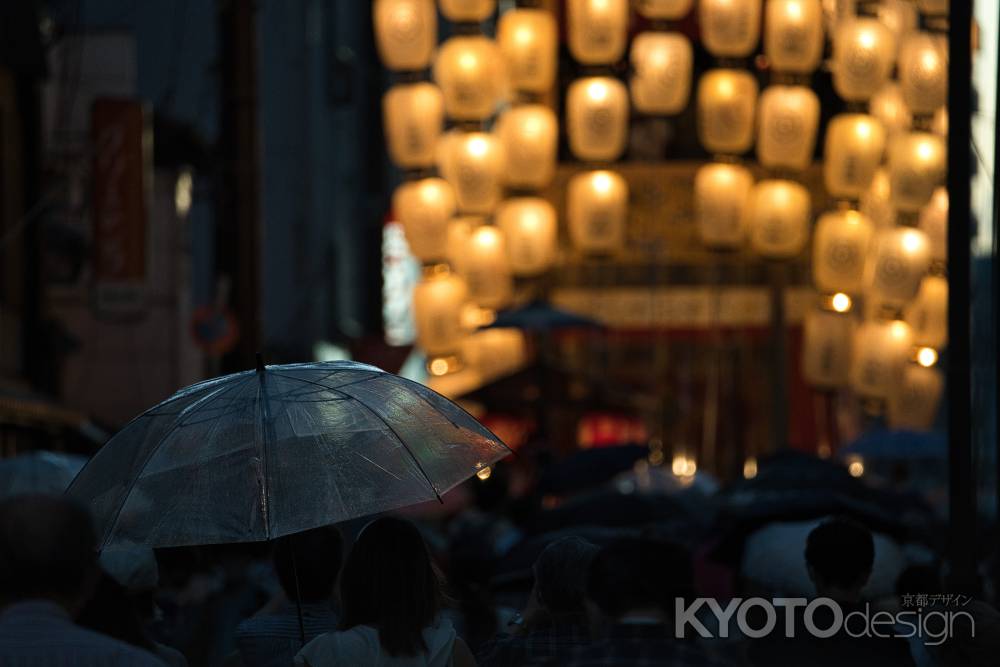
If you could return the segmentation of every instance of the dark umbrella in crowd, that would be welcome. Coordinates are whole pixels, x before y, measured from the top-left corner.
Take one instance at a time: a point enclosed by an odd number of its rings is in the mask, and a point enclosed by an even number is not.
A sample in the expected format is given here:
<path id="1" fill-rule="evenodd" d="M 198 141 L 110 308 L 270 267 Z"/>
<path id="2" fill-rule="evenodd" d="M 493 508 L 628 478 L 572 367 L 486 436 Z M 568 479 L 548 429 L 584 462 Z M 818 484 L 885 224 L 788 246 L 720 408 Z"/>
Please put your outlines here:
<path id="1" fill-rule="evenodd" d="M 87 504 L 93 514 L 101 545 L 159 547 L 261 541 L 434 499 L 511 452 L 500 440 L 458 406 L 423 386 L 364 364 L 338 361 L 264 367 L 199 383 L 181 391 L 134 419 L 95 455 L 71 485 L 68 494 Z"/>
<path id="2" fill-rule="evenodd" d="M 0 459 L 0 498 L 26 493 L 44 493 L 59 494 L 63 493 L 84 465 L 86 458 L 82 456 L 44 451 L 35 451 L 7 459 Z"/>

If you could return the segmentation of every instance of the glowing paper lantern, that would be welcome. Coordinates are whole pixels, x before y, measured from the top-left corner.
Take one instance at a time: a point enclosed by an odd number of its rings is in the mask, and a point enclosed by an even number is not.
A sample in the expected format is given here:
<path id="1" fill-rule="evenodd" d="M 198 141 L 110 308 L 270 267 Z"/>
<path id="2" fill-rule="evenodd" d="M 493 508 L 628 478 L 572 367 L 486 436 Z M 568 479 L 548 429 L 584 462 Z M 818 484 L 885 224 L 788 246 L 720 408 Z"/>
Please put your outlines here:
<path id="1" fill-rule="evenodd" d="M 725 154 L 740 154 L 750 149 L 753 143 L 754 127 L 754 116 L 758 89 L 756 81 L 748 72 L 742 70 L 718 69 L 707 72 L 700 80 L 697 99 L 698 130 L 700 143 L 710 152 Z"/>
<path id="2" fill-rule="evenodd" d="M 436 145 L 441 133 L 443 121 L 443 99 L 440 91 L 434 84 L 423 83 L 397 85 L 389 89 L 383 100 L 383 116 L 388 152 L 394 164 L 404 168 L 430 167 L 434 162 Z"/>
<path id="3" fill-rule="evenodd" d="M 910 364 L 904 370 L 900 382 L 892 388 L 888 398 L 887 411 L 887 421 L 890 428 L 923 431 L 931 428 L 937 416 L 943 391 L 943 378 L 941 372 L 933 368 L 925 368 L 918 365 Z"/>
<path id="4" fill-rule="evenodd" d="M 814 92 L 807 87 L 775 85 L 767 88 L 761 96 L 760 101 L 757 152 L 760 162 L 769 167 L 803 170 L 811 163 L 815 145 L 819 119 L 819 101 Z"/>
<path id="5" fill-rule="evenodd" d="M 567 95 L 567 112 L 569 145 L 574 155 L 581 160 L 610 161 L 619 157 L 626 147 L 628 124 L 628 96 L 624 85 L 618 80 L 608 77 L 590 77 L 575 81 L 569 88 Z"/>
<path id="6" fill-rule="evenodd" d="M 947 38 L 936 36 L 921 32 L 915 32 L 908 36 L 901 46 L 899 60 L 899 77 L 903 96 L 907 104 L 915 114 L 931 114 L 947 103 L 948 83 Z"/>
<path id="7" fill-rule="evenodd" d="M 695 216 L 699 237 L 702 243 L 712 248 L 731 248 L 740 246 L 744 240 L 750 211 L 750 197 L 753 186 L 753 177 L 748 170 L 738 165 L 714 163 L 700 167 L 695 176 Z"/>
<path id="8" fill-rule="evenodd" d="M 557 225 L 555 208 L 546 200 L 538 197 L 523 197 L 510 199 L 503 202 L 497 212 L 497 224 L 504 233 L 506 240 L 506 248 L 511 269 L 515 276 L 533 276 L 548 270 L 554 262 L 557 249 Z"/>
<path id="9" fill-rule="evenodd" d="M 521 330 L 512 328 L 489 328 L 471 334 L 462 341 L 461 351 L 463 360 L 467 366 L 477 371 L 486 382 L 490 381 L 517 371 L 523 366 L 527 358 L 527 344 L 524 334 Z"/>
<path id="10" fill-rule="evenodd" d="M 880 123 L 871 116 L 863 114 L 841 114 L 832 119 L 827 127 L 824 157 L 824 179 L 827 190 L 833 197 L 850 198 L 858 198 L 869 187 L 881 160 L 885 145 L 885 132 Z"/>
<path id="11" fill-rule="evenodd" d="M 459 120 L 482 120 L 490 117 L 506 92 L 506 74 L 503 59 L 495 42 L 482 36 L 459 36 L 448 39 L 441 47 L 434 64 L 433 73 L 434 79 L 443 92 L 445 113 L 451 118 Z"/>
<path id="12" fill-rule="evenodd" d="M 874 95 L 869 102 L 869 113 L 881 122 L 889 138 L 909 130 L 912 122 L 912 114 L 904 99 L 900 86 L 894 82 L 889 82 Z"/>
<path id="13" fill-rule="evenodd" d="M 899 210 L 915 212 L 929 202 L 936 188 L 944 181 L 947 167 L 947 159 L 945 143 L 939 135 L 923 132 L 913 132 L 896 138 L 890 143 L 888 161 L 893 201 Z"/>
<path id="14" fill-rule="evenodd" d="M 570 179 L 567 189 L 567 212 L 570 240 L 576 249 L 589 254 L 613 254 L 624 246 L 628 199 L 628 187 L 624 179 L 614 171 L 600 170 L 575 175 Z"/>
<path id="15" fill-rule="evenodd" d="M 699 16 L 703 42 L 706 48 L 712 55 L 724 57 L 743 57 L 751 54 L 757 46 L 760 34 L 761 0 L 699 0 Z"/>
<path id="16" fill-rule="evenodd" d="M 664 19 L 678 19 L 687 15 L 692 7 L 694 0 L 638 0 L 637 4 L 637 11 L 646 18 L 663 20 Z"/>
<path id="17" fill-rule="evenodd" d="M 939 187 L 935 191 L 929 203 L 923 207 L 920 213 L 918 226 L 927 236 L 930 243 L 932 261 L 941 264 L 947 262 L 948 239 L 947 241 L 949 198 L 947 188 Z"/>
<path id="18" fill-rule="evenodd" d="M 620 60 L 624 52 L 626 42 L 629 11 L 628 0 L 567 0 L 566 6 L 568 23 L 568 40 L 570 52 L 575 60 L 584 64 L 610 64 Z"/>
<path id="19" fill-rule="evenodd" d="M 895 38 L 888 28 L 874 18 L 854 18 L 842 22 L 835 32 L 833 43 L 833 86 L 838 95 L 848 101 L 864 101 L 876 93 L 887 81 L 894 63 L 896 47 Z"/>
<path id="20" fill-rule="evenodd" d="M 430 63 L 437 39 L 437 18 L 433 0 L 375 0 L 372 6 L 376 45 L 380 58 L 386 67 L 391 70 L 420 70 L 426 68 Z"/>
<path id="21" fill-rule="evenodd" d="M 947 107 L 941 107 L 934 114 L 931 128 L 934 133 L 944 138 L 948 137 L 949 116 Z"/>
<path id="22" fill-rule="evenodd" d="M 863 288 L 866 257 L 872 240 L 873 232 L 872 224 L 867 217 L 856 211 L 845 211 L 825 213 L 819 219 L 814 231 L 813 260 L 812 264 L 814 283 L 820 291 L 832 293 L 858 294 Z"/>
<path id="23" fill-rule="evenodd" d="M 456 352 L 464 333 L 461 323 L 461 315 L 468 296 L 467 288 L 465 282 L 455 274 L 445 271 L 426 275 L 414 288 L 413 301 L 414 317 L 417 335 L 417 345 L 430 356 L 444 355 Z"/>
<path id="24" fill-rule="evenodd" d="M 876 228 L 886 228 L 896 226 L 897 212 L 891 198 L 891 186 L 888 172 L 881 167 L 876 172 L 868 189 L 860 198 L 860 211 L 870 219 Z"/>
<path id="25" fill-rule="evenodd" d="M 921 347 L 929 347 L 938 350 L 946 346 L 948 338 L 948 280 L 939 276 L 925 276 L 921 282 L 919 291 L 916 297 L 905 309 L 905 319 L 912 329 L 914 336 L 914 344 Z"/>
<path id="26" fill-rule="evenodd" d="M 863 323 L 856 332 L 850 376 L 851 385 L 855 392 L 864 397 L 876 399 L 886 399 L 896 385 L 902 381 L 905 368 L 910 357 L 913 340 L 909 326 L 904 321 L 871 321 Z"/>
<path id="27" fill-rule="evenodd" d="M 553 86 L 556 70 L 557 46 L 557 29 L 556 22 L 551 12 L 535 9 L 514 9 L 504 13 L 498 21 L 497 38 L 500 49 L 506 61 L 511 85 L 514 89 L 537 93 L 545 92 Z"/>
<path id="28" fill-rule="evenodd" d="M 774 70 L 787 72 L 806 73 L 812 72 L 818 67 L 823 49 L 823 35 L 822 12 L 820 0 L 767 0 L 765 24 L 765 53 L 769 59 Z"/>
<path id="29" fill-rule="evenodd" d="M 499 309 L 507 305 L 512 295 L 513 286 L 503 232 L 497 227 L 490 225 L 483 225 L 473 229 L 465 245 L 465 256 L 461 266 L 462 275 L 466 281 L 471 299 L 484 308 Z"/>
<path id="30" fill-rule="evenodd" d="M 459 22 L 480 22 L 486 19 L 496 10 L 496 0 L 440 0 L 441 12 L 448 21 Z"/>
<path id="31" fill-rule="evenodd" d="M 869 293 L 874 302 L 899 307 L 916 296 L 920 284 L 930 265 L 930 244 L 925 234 L 918 229 L 903 227 L 880 230 L 875 236 L 867 270 L 867 280 Z"/>
<path id="32" fill-rule="evenodd" d="M 473 230 L 484 224 L 483 218 L 468 216 L 463 216 L 452 220 L 448 225 L 446 236 L 446 258 L 449 264 L 455 272 L 461 275 L 467 260 L 466 247 Z"/>
<path id="33" fill-rule="evenodd" d="M 901 45 L 902 40 L 910 33 L 917 29 L 919 22 L 919 16 L 915 6 L 908 0 L 881 0 L 876 8 L 878 20 L 895 36 L 897 44 Z"/>
<path id="34" fill-rule="evenodd" d="M 446 259 L 448 225 L 456 210 L 455 196 L 451 186 L 441 178 L 426 178 L 418 181 L 406 182 L 398 187 L 393 196 L 393 209 L 404 230 L 411 253 L 420 260 L 426 263 Z"/>
<path id="35" fill-rule="evenodd" d="M 459 211 L 466 214 L 484 215 L 492 212 L 501 198 L 504 160 L 502 146 L 496 137 L 487 133 L 450 131 L 442 137 L 438 157 L 440 173 L 455 189 Z"/>
<path id="36" fill-rule="evenodd" d="M 846 385 L 851 365 L 853 338 L 855 334 L 854 320 L 848 315 L 827 311 L 815 310 L 808 313 L 804 321 L 802 364 L 803 377 L 809 384 L 822 388 L 831 388 Z"/>
<path id="37" fill-rule="evenodd" d="M 550 183 L 555 171 L 558 136 L 557 120 L 552 110 L 543 105 L 525 105 L 509 109 L 501 116 L 497 126 L 497 134 L 503 146 L 505 161 L 504 181 L 510 186 L 532 188 L 542 188 Z"/>
<path id="38" fill-rule="evenodd" d="M 807 243 L 811 215 L 811 200 L 808 190 L 800 184 L 786 180 L 766 180 L 758 183 L 752 190 L 750 202 L 750 236 L 752 249 L 761 256 L 774 259 L 785 259 L 798 255 Z"/>
<path id="39" fill-rule="evenodd" d="M 637 111 L 647 114 L 678 114 L 687 106 L 690 92 L 693 58 L 692 46 L 689 40 L 679 33 L 659 32 L 645 32 L 636 36 L 632 43 L 630 57 L 634 73 L 630 81 L 631 98 Z"/>

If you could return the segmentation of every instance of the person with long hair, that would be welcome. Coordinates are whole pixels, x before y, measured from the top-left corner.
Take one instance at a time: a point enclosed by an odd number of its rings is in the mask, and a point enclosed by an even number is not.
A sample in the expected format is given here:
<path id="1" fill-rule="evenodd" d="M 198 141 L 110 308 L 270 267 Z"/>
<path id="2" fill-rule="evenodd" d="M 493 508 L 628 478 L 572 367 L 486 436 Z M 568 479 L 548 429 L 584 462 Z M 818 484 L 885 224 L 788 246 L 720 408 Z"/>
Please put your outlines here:
<path id="1" fill-rule="evenodd" d="M 342 613 L 339 631 L 321 635 L 306 645 L 295 657 L 295 664 L 310 667 L 329 667 L 335 665 L 370 665 L 376 667 L 465 667 L 476 664 L 468 647 L 457 635 L 453 627 L 440 613 L 443 602 L 442 580 L 434 566 L 423 538 L 413 523 L 397 518 L 383 517 L 367 525 L 360 534 L 341 572 L 340 588 Z"/>

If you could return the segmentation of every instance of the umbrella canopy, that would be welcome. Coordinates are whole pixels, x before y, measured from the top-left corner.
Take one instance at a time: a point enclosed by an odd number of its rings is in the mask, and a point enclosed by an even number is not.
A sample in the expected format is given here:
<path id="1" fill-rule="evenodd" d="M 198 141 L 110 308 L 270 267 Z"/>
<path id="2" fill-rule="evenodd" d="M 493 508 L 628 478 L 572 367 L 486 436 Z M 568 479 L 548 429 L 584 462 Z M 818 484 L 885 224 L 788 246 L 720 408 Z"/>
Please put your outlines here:
<path id="1" fill-rule="evenodd" d="M 461 408 L 421 385 L 367 365 L 345 361 L 263 367 L 199 383 L 181 391 L 133 420 L 94 456 L 70 487 L 68 494 L 88 504 L 96 521 L 101 545 L 132 544 L 156 547 L 270 540 L 304 530 L 435 499 L 476 472 L 509 454 L 507 447 Z"/>
<path id="2" fill-rule="evenodd" d="M 810 532 L 822 523 L 821 519 L 811 521 L 775 523 L 766 526 L 748 536 L 744 549 L 741 567 L 742 576 L 754 584 L 755 590 L 761 588 L 768 593 L 775 595 L 812 597 L 815 593 L 815 587 L 810 578 L 804 556 L 807 538 Z M 877 598 L 893 594 L 896 581 L 906 565 L 906 559 L 900 546 L 887 536 L 876 532 L 873 536 L 875 555 L 872 573 L 863 593 L 866 598 Z"/>
<path id="3" fill-rule="evenodd" d="M 489 325 L 490 328 L 513 327 L 538 332 L 546 332 L 560 329 L 581 328 L 602 328 L 601 324 L 594 320 L 571 312 L 556 308 L 549 303 L 539 300 L 535 300 L 519 308 L 499 312 L 494 322 Z"/>
<path id="4" fill-rule="evenodd" d="M 78 455 L 63 454 L 46 451 L 35 451 L 8 459 L 0 459 L 0 498 L 27 493 L 62 494 L 67 488 L 84 465 L 86 458 Z"/>
<path id="5" fill-rule="evenodd" d="M 874 460 L 912 460 L 917 459 L 942 461 L 947 458 L 947 443 L 943 434 L 938 432 L 927 433 L 901 430 L 892 431 L 884 430 L 873 430 L 865 433 L 841 452 L 841 458 L 852 455 Z"/>

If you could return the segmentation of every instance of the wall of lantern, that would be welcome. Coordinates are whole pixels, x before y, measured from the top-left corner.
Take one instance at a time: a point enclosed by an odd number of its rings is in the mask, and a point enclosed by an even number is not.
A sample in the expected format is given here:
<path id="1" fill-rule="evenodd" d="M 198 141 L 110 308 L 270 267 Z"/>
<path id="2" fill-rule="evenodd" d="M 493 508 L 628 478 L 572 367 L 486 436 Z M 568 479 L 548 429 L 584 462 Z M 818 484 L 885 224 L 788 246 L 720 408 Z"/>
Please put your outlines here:
<path id="1" fill-rule="evenodd" d="M 801 368 L 806 382 L 831 395 L 847 390 L 862 398 L 866 409 L 898 427 L 929 428 L 941 396 L 942 378 L 935 365 L 947 342 L 947 191 L 942 187 L 946 170 L 947 2 L 859 1 L 850 13 L 813 0 L 565 0 L 565 46 L 579 76 L 567 85 L 560 115 L 553 104 L 558 71 L 559 25 L 548 3 L 522 3 L 499 14 L 494 0 L 373 0 L 377 50 L 393 81 L 382 103 L 388 154 L 405 175 L 392 200 L 415 256 L 425 265 L 424 278 L 413 293 L 418 345 L 427 355 L 430 374 L 457 386 L 499 374 L 524 360 L 524 338 L 512 330 L 486 336 L 474 329 L 511 304 L 517 283 L 544 275 L 565 255 L 607 258 L 623 252 L 628 236 L 630 188 L 616 164 L 627 149 L 631 118 L 675 116 L 694 106 L 698 141 L 711 158 L 693 175 L 694 221 L 699 243 L 714 252 L 749 251 L 776 266 L 809 255 L 816 303 L 804 317 Z M 556 173 L 561 120 L 569 155 L 582 166 L 563 187 L 564 221 L 546 196 Z M 815 91 L 819 70 L 827 70 L 845 109 L 821 125 L 820 101 Z M 693 82 L 695 48 L 677 23 L 695 12 L 711 65 Z M 806 180 L 820 147 L 826 201 L 817 201 Z M 448 38 L 438 43 L 438 11 L 446 22 Z M 633 34 L 634 10 L 647 28 Z"/>

